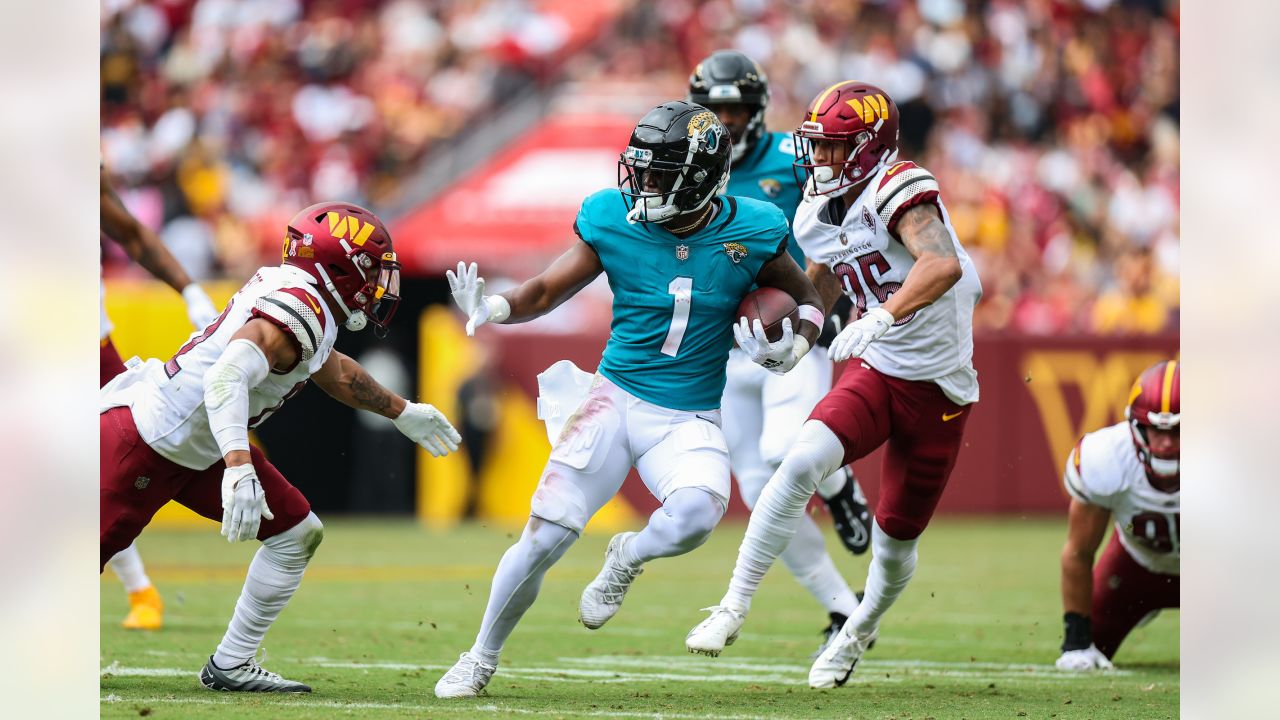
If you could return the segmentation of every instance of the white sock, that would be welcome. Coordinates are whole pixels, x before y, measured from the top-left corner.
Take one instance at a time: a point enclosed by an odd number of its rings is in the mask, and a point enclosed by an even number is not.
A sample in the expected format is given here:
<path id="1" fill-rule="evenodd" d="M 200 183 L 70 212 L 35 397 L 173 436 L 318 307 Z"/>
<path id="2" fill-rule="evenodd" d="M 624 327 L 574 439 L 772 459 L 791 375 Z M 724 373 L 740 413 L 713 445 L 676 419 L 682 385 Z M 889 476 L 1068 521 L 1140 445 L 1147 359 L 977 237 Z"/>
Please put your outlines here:
<path id="1" fill-rule="evenodd" d="M 795 534 L 779 557 L 797 581 L 804 588 L 830 613 L 834 612 L 849 617 L 858 606 L 857 597 L 839 572 L 826 549 L 822 533 L 812 518 L 806 513 L 801 517 Z"/>
<path id="2" fill-rule="evenodd" d="M 577 534 L 567 528 L 533 516 L 518 541 L 506 551 L 495 572 L 488 602 L 479 632 L 470 653 L 485 663 L 496 666 L 503 646 L 523 615 L 535 600 L 547 570 L 561 558 L 577 538 Z"/>
<path id="3" fill-rule="evenodd" d="M 132 593 L 149 587 L 151 582 L 146 574 L 143 562 L 134 542 L 108 560 L 108 564 L 121 581 L 126 592 Z"/>
<path id="4" fill-rule="evenodd" d="M 910 540 L 896 540 L 887 535 L 877 523 L 872 523 L 872 558 L 863 600 L 845 626 L 847 633 L 851 627 L 859 636 L 864 636 L 877 628 L 881 618 L 892 605 L 908 584 L 916 568 L 918 538 Z"/>
<path id="5" fill-rule="evenodd" d="M 624 563 L 632 567 L 637 567 L 653 559 L 683 555 L 702 545 L 723 516 L 725 509 L 719 498 L 700 488 L 687 487 L 675 490 L 667 497 L 662 506 L 652 514 L 646 527 L 634 536 L 622 547 L 619 556 Z"/>
<path id="6" fill-rule="evenodd" d="M 290 530 L 265 539 L 250 564 L 244 586 L 228 628 L 213 657 L 214 664 L 221 669 L 231 669 L 254 657 L 266 633 L 297 589 L 307 565 L 323 537 L 323 525 L 314 513 L 310 514 Z"/>
<path id="7" fill-rule="evenodd" d="M 821 421 L 811 420 L 804 424 L 795 443 L 761 494 L 750 517 L 748 528 L 740 548 L 729 588 L 721 604 L 745 613 L 749 609 L 752 598 L 767 571 L 792 540 L 808 503 L 821 479 L 832 473 L 839 465 L 845 452 L 840 441 Z"/>
<path id="8" fill-rule="evenodd" d="M 825 500 L 833 497 L 839 493 L 844 487 L 845 483 L 852 479 L 852 471 L 846 466 L 838 469 L 824 478 L 819 484 L 817 490 L 817 494 Z"/>

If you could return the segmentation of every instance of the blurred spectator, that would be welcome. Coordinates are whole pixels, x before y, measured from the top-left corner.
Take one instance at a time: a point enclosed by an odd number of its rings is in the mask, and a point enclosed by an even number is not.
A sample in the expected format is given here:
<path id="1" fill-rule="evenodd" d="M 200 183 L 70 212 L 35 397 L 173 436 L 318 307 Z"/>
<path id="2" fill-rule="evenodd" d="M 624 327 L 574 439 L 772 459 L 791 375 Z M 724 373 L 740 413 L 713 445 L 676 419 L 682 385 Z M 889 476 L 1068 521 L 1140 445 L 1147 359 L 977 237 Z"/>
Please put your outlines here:
<path id="1" fill-rule="evenodd" d="M 465 130 L 468 124 L 535 83 L 564 79 L 588 87 L 683 95 L 692 64 L 719 47 L 736 47 L 758 59 L 769 74 L 773 95 L 768 121 L 772 129 L 793 129 L 810 98 L 836 80 L 855 78 L 881 85 L 900 106 L 902 153 L 938 176 L 955 228 L 979 267 L 986 292 L 975 319 L 979 329 L 1041 333 L 1158 331 L 1169 327 L 1178 309 L 1179 127 L 1179 13 L 1177 0 L 618 0 L 623 13 L 599 33 L 591 47 L 556 64 L 572 30 L 532 0 L 157 0 L 104 2 L 101 40 L 103 154 L 127 201 L 161 202 L 157 227 L 190 217 L 214 243 L 210 271 L 237 275 L 278 251 L 279 226 L 297 209 L 319 196 L 339 196 L 377 208 L 395 203 L 405 183 L 436 144 Z M 1130 310 L 1143 318 L 1117 318 L 1115 304 L 1122 295 Z M 1136 295 L 1134 276 L 1144 272 L 1150 288 Z"/>
<path id="2" fill-rule="evenodd" d="M 492 447 L 491 441 L 500 421 L 500 405 L 501 383 L 498 374 L 498 359 L 493 343 L 477 335 L 474 346 L 476 354 L 474 371 L 459 387 L 457 393 L 457 424 L 469 469 L 469 491 L 463 513 L 464 518 L 471 519 L 477 517 L 483 475 Z"/>

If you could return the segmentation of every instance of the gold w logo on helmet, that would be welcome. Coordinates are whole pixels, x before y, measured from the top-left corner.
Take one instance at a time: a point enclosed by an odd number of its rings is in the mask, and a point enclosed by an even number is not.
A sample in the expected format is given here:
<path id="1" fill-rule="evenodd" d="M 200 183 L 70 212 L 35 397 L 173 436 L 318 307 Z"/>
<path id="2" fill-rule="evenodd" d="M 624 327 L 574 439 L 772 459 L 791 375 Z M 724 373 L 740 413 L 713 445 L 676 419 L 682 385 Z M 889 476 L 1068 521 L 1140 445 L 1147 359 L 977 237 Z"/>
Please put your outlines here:
<path id="1" fill-rule="evenodd" d="M 372 234 L 375 228 L 372 223 L 363 223 L 359 218 L 343 215 L 334 211 L 330 211 L 326 214 L 330 232 L 335 238 L 348 239 L 357 246 L 362 246 Z"/>
<path id="2" fill-rule="evenodd" d="M 867 95 L 862 98 L 851 98 L 845 102 L 862 118 L 865 124 L 870 125 L 879 120 L 888 120 L 889 113 L 887 99 L 881 94 L 877 93 L 873 95 Z"/>

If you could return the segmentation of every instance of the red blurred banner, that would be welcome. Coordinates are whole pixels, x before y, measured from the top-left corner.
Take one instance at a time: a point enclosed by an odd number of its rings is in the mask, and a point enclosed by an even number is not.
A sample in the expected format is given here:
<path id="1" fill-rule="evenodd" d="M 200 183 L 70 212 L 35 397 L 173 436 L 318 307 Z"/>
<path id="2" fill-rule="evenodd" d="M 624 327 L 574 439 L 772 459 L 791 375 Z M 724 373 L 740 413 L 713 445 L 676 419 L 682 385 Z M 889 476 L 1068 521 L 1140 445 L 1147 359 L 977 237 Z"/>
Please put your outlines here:
<path id="1" fill-rule="evenodd" d="M 525 265 L 562 252 L 573 236 L 572 225 L 582 201 L 594 191 L 616 185 L 616 162 L 629 137 L 635 118 L 601 115 L 552 118 L 524 135 L 499 155 L 393 226 L 396 249 L 407 273 L 434 274 L 454 265 L 462 255 L 491 271 L 530 272 L 542 269 Z"/>

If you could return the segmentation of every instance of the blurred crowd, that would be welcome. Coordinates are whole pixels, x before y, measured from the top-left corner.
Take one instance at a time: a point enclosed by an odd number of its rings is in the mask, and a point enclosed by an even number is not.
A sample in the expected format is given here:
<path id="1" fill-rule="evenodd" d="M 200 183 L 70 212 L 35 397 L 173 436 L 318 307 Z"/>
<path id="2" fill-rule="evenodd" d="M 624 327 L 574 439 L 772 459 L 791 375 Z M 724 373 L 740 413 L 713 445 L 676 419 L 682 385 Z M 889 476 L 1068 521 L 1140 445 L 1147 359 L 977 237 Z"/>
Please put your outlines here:
<path id="1" fill-rule="evenodd" d="M 529 85 L 537 55 L 553 51 L 560 36 L 522 0 L 481 0 L 431 3 L 409 0 L 104 0 L 101 31 L 102 156 L 128 207 L 155 229 L 195 277 L 242 276 L 278 250 L 280 230 L 292 214 L 315 198 L 339 197 L 379 209 L 396 203 L 404 183 L 435 144 L 457 134 L 466 123 L 498 98 Z"/>
<path id="2" fill-rule="evenodd" d="M 975 321 L 982 331 L 1148 333 L 1177 329 L 1179 235 L 1178 6 L 1175 0 L 618 0 L 623 12 L 591 47 L 564 62 L 560 76 L 580 82 L 682 88 L 696 60 L 721 47 L 736 47 L 758 60 L 768 73 L 774 95 L 767 121 L 773 130 L 791 130 L 814 94 L 839 79 L 862 79 L 882 86 L 902 109 L 902 157 L 915 160 L 938 176 L 953 223 L 980 270 L 986 291 Z M 477 114 L 545 75 L 503 39 L 511 27 L 534 27 L 522 36 L 530 46 L 555 45 L 556 29 L 522 0 L 159 0 L 151 3 L 105 0 L 102 31 L 103 157 L 131 208 L 156 228 L 196 277 L 245 271 L 262 257 L 242 249 L 271 243 L 289 214 L 311 197 L 345 197 L 377 207 L 389 205 L 434 144 L 461 131 Z"/>
<path id="3" fill-rule="evenodd" d="M 953 224 L 980 269 L 986 291 L 975 321 L 980 329 L 1052 334 L 1067 332 L 1148 333 L 1177 329 L 1179 236 L 1178 0 L 705 0 L 661 0 L 634 5 L 581 71 L 601 83 L 639 78 L 668 87 L 681 84 L 697 61 L 719 47 L 737 48 L 757 60 L 769 76 L 773 95 L 767 122 L 773 130 L 793 130 L 811 98 L 840 79 L 859 79 L 879 85 L 895 99 L 902 113 L 902 153 L 938 176 Z"/>

